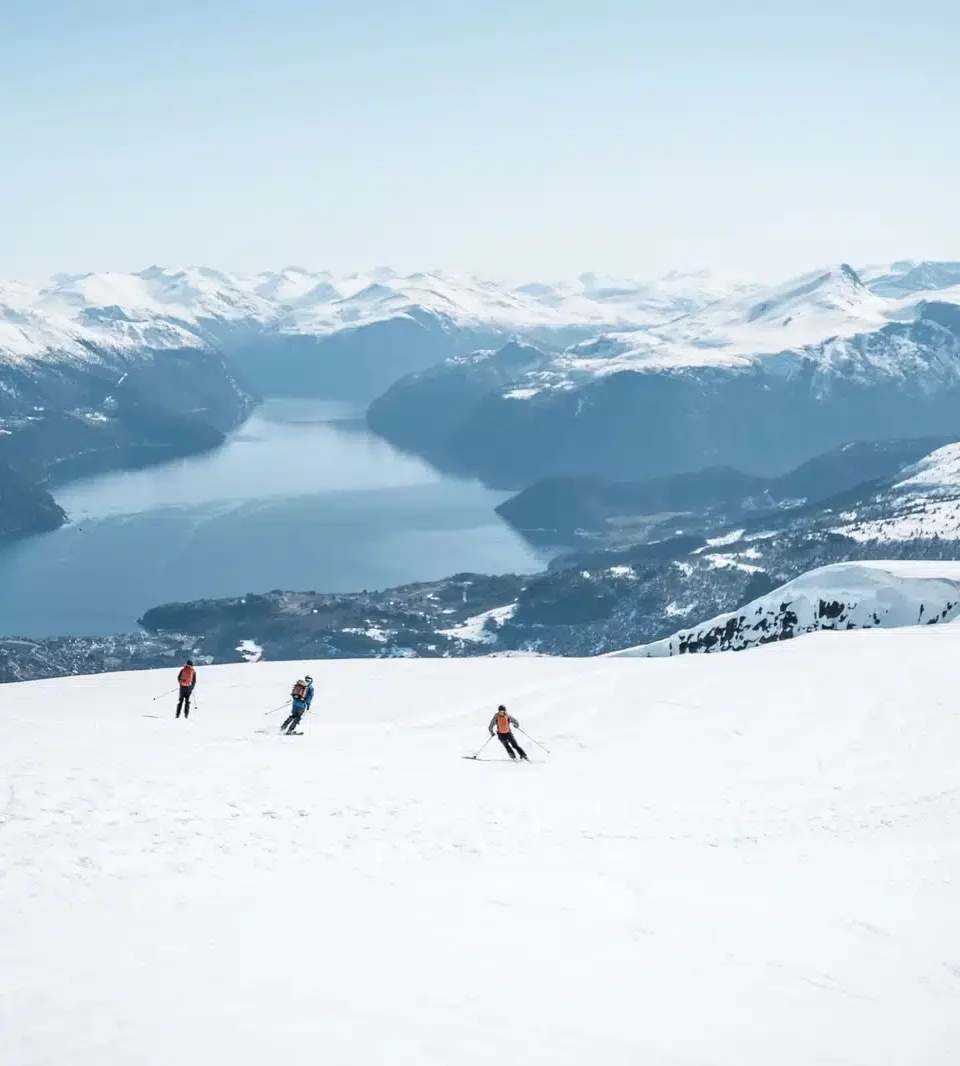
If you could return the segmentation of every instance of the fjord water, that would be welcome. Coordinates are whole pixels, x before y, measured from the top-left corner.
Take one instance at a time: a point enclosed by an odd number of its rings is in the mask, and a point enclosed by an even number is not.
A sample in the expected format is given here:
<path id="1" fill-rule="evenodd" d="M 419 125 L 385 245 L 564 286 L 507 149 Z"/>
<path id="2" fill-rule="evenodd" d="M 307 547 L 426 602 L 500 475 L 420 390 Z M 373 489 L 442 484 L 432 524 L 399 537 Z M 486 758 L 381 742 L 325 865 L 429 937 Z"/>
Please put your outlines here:
<path id="1" fill-rule="evenodd" d="M 493 509 L 505 496 L 475 482 L 446 477 L 422 461 L 399 452 L 367 431 L 356 409 L 317 401 L 273 400 L 265 404 L 215 452 L 143 470 L 105 475 L 67 485 L 55 493 L 72 520 L 63 529 L 0 549 L 0 634 L 21 636 L 94 635 L 131 631 L 144 610 L 159 603 L 285 589 L 338 592 L 381 588 L 470 570 L 481 572 L 533 572 L 546 560 L 501 522 Z"/>

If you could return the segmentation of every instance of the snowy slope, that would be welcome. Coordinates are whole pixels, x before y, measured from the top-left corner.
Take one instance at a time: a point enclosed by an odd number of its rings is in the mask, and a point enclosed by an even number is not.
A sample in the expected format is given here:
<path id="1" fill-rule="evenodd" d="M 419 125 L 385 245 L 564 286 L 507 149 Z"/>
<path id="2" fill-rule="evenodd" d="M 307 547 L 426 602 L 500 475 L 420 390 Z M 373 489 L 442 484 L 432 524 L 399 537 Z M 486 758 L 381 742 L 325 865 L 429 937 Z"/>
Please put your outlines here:
<path id="1" fill-rule="evenodd" d="M 180 348 L 206 349 L 208 345 L 186 318 L 180 318 L 180 308 L 163 311 L 125 277 L 118 280 L 104 276 L 96 279 L 70 279 L 55 290 L 31 290 L 24 286 L 0 285 L 0 362 L 15 363 L 53 357 L 83 362 L 95 361 L 100 357 L 97 351 L 130 353 Z M 126 307 L 115 302 L 122 297 Z"/>
<path id="2" fill-rule="evenodd" d="M 173 721 L 169 701 L 151 702 L 173 674 L 104 676 L 4 687 L 0 707 L 0 1016 L 4 1066 L 231 1063 L 451 1065 L 849 1066 L 884 1063 L 953 1066 L 960 1050 L 960 922 L 954 894 L 960 863 L 956 757 L 960 736 L 951 663 L 957 633 L 937 628 L 816 636 L 746 656 L 704 656 L 678 661 L 524 659 L 314 664 L 319 699 L 299 739 L 257 733 L 299 669 L 293 664 L 242 665 L 201 671 L 198 708 L 188 723 Z M 457 758 L 481 743 L 492 708 L 501 698 L 553 754 L 530 766 L 509 766 L 491 744 L 480 763 Z"/>
<path id="3" fill-rule="evenodd" d="M 843 264 L 835 268 L 799 277 L 756 294 L 721 302 L 674 325 L 667 333 L 668 339 L 679 345 L 695 343 L 707 348 L 714 347 L 738 354 L 770 353 L 817 343 L 827 337 L 851 335 L 885 325 L 891 309 L 884 299 L 873 294 L 850 266 Z"/>
<path id="4" fill-rule="evenodd" d="M 955 443 L 937 450 L 905 472 L 906 476 L 854 510 L 839 514 L 840 521 L 834 531 L 861 541 L 899 541 L 923 538 L 955 541 L 960 540 L 960 444 Z"/>
<path id="5" fill-rule="evenodd" d="M 930 561 L 842 562 L 813 570 L 737 610 L 709 620 L 654 643 L 613 653 L 613 657 L 659 657 L 693 653 L 742 650 L 818 631 L 925 625 L 950 621 L 960 616 L 960 562 Z M 745 565 L 716 555 L 717 565 Z"/>

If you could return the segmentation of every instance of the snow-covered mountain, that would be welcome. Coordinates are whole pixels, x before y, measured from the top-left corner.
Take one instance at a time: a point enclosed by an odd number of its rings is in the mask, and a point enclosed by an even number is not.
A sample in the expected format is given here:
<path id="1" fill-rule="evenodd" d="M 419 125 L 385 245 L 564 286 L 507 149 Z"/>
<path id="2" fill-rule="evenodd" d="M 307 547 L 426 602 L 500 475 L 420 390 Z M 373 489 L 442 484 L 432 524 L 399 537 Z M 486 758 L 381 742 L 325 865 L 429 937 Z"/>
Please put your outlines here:
<path id="1" fill-rule="evenodd" d="M 735 296 L 678 319 L 640 331 L 606 333 L 557 353 L 544 348 L 520 361 L 511 349 L 480 352 L 400 381 L 370 408 L 369 422 L 378 433 L 447 465 L 513 489 L 550 475 L 591 474 L 630 481 L 727 464 L 755 474 L 774 475 L 850 440 L 960 432 L 960 309 L 955 288 L 894 299 L 875 294 L 848 265 L 762 291 Z"/>
<path id="2" fill-rule="evenodd" d="M 521 390 L 562 388 L 624 371 L 674 370 L 712 366 L 739 369 L 761 366 L 782 374 L 796 373 L 798 362 L 808 361 L 828 369 L 833 363 L 852 358 L 852 339 L 873 333 L 892 323 L 914 321 L 921 303 L 936 300 L 960 303 L 954 289 L 918 294 L 900 299 L 884 298 L 871 291 L 848 264 L 801 277 L 784 284 L 736 295 L 713 303 L 703 309 L 640 332 L 609 333 L 598 339 L 578 344 L 552 358 L 548 367 L 526 377 L 520 384 Z"/>
<path id="3" fill-rule="evenodd" d="M 668 320 L 749 288 L 744 282 L 723 282 L 707 274 L 674 275 L 655 283 L 584 275 L 567 282 L 512 284 L 438 272 L 402 276 L 387 268 L 343 276 L 295 267 L 248 276 L 202 267 L 178 269 L 154 266 L 139 272 L 60 275 L 39 286 L 0 282 L 0 389 L 11 365 L 36 373 L 39 366 L 116 364 L 117 356 L 149 363 L 180 350 L 220 352 L 251 387 L 265 395 L 307 395 L 368 402 L 402 376 L 481 346 L 499 346 L 516 333 L 558 350 L 604 330 L 634 330 Z"/>
<path id="4" fill-rule="evenodd" d="M 457 327 L 515 331 L 636 328 L 671 325 L 638 351 L 680 357 L 683 349 L 722 350 L 734 355 L 774 352 L 864 331 L 902 313 L 902 301 L 960 285 L 960 264 L 908 262 L 871 270 L 868 288 L 848 266 L 809 275 L 768 290 L 753 282 L 721 279 L 706 272 L 673 273 L 653 282 L 584 273 L 569 281 L 508 283 L 440 272 L 400 275 L 385 267 L 363 274 L 341 275 L 296 267 L 250 276 L 205 267 L 171 268 L 153 266 L 139 272 L 60 275 L 39 286 L 0 281 L 0 358 L 37 357 L 49 351 L 82 355 L 86 345 L 121 348 L 165 348 L 207 343 L 218 325 L 244 324 L 286 333 L 319 336 L 412 314 L 435 314 Z"/>
<path id="5" fill-rule="evenodd" d="M 960 541 L 960 444 L 955 443 L 937 450 L 906 471 L 895 483 L 882 489 L 873 496 L 858 503 L 855 509 L 839 512 L 835 531 L 860 541 L 901 541 L 915 539 L 935 539 L 947 541 Z"/>
<path id="6" fill-rule="evenodd" d="M 585 275 L 571 282 L 510 285 L 460 275 L 417 273 L 403 277 L 383 268 L 361 275 L 341 276 L 294 267 L 250 277 L 203 267 L 172 269 L 155 266 L 136 273 L 96 273 L 74 276 L 62 275 L 39 287 L 0 282 L 0 358 L 37 357 L 45 353 L 81 354 L 85 343 L 104 347 L 151 348 L 207 343 L 219 326 L 244 324 L 283 333 L 324 336 L 344 328 L 354 328 L 413 314 L 434 314 L 455 326 L 507 330 L 630 327 L 644 326 L 683 314 L 748 287 L 743 282 L 723 283 L 707 274 L 671 275 L 658 284 Z"/>
<path id="7" fill-rule="evenodd" d="M 960 562 L 886 561 L 840 563 L 813 570 L 733 612 L 716 617 L 656 642 L 612 654 L 618 656 L 649 658 L 707 652 L 742 650 L 823 630 L 842 630 L 923 625 L 954 621 L 960 614 Z"/>
<path id="8" fill-rule="evenodd" d="M 0 1015 L 5 1063 L 137 1064 L 415 1063 L 419 1066 L 682 1063 L 742 1066 L 878 1063 L 954 1066 L 960 1035 L 956 998 L 960 937 L 954 887 L 960 875 L 956 758 L 960 736 L 953 672 L 956 633 L 945 627 L 813 637 L 747 656 L 695 656 L 683 661 L 510 659 L 435 662 L 249 664 L 201 670 L 194 713 L 177 723 L 167 697 L 174 673 L 99 676 L 5 687 L 0 718 Z M 473 761 L 493 709 L 501 700 L 550 754 L 519 733 L 533 764 L 510 765 L 495 740 Z M 293 679 L 310 670 L 319 694 L 300 737 L 280 738 L 273 731 Z"/>
<path id="9" fill-rule="evenodd" d="M 846 265 L 772 288 L 718 280 L 708 274 L 673 274 L 653 283 L 585 274 L 565 282 L 504 283 L 439 272 L 402 276 L 385 267 L 347 277 L 297 268 L 248 276 L 202 267 L 59 276 L 40 286 L 0 282 L 0 430 L 0 457 L 29 481 L 91 473 L 107 464 L 134 464 L 212 445 L 246 413 L 255 395 L 305 395 L 374 403 L 368 420 L 381 434 L 446 466 L 514 489 L 551 474 L 595 474 L 627 480 L 727 464 L 755 474 L 775 474 L 853 438 L 951 434 L 960 429 L 960 315 L 954 265 L 940 263 L 874 269 L 866 283 Z"/>
<path id="10" fill-rule="evenodd" d="M 131 353 L 180 348 L 208 348 L 208 342 L 195 330 L 200 302 L 182 293 L 179 301 L 168 291 L 169 299 L 164 301 L 162 291 L 153 291 L 143 278 L 109 274 L 59 279 L 55 287 L 33 290 L 21 285 L 0 285 L 0 361 L 15 363 L 26 361 L 96 361 L 98 351 Z"/>
<path id="11" fill-rule="evenodd" d="M 59 278 L 45 289 L 0 282 L 0 458 L 24 484 L 17 515 L 4 514 L 0 527 L 25 532 L 46 527 L 42 514 L 21 505 L 37 484 L 52 484 L 105 470 L 147 464 L 215 446 L 249 411 L 254 397 L 213 337 L 200 328 L 200 313 L 245 319 L 260 310 L 240 294 L 228 294 L 218 277 L 201 271 L 175 278 L 154 270 L 136 276 L 106 274 Z"/>

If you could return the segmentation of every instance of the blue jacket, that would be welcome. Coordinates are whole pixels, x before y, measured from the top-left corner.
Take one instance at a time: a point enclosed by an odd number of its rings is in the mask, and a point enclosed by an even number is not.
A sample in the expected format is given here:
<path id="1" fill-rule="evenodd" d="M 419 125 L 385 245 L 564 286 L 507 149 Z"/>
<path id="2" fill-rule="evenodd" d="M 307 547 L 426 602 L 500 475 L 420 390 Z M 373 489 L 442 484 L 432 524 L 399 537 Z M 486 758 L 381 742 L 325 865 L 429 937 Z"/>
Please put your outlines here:
<path id="1" fill-rule="evenodd" d="M 312 683 L 308 683 L 306 693 L 303 699 L 294 698 L 292 702 L 292 706 L 294 710 L 302 712 L 310 709 L 314 696 L 314 688 Z"/>

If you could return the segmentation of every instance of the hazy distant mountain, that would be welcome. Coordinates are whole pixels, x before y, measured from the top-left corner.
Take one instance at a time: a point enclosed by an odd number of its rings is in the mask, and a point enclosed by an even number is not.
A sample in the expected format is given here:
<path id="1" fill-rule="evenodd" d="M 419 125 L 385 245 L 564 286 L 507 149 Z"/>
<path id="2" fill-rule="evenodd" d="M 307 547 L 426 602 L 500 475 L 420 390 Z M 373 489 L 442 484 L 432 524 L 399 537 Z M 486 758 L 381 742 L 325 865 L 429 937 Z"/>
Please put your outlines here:
<path id="1" fill-rule="evenodd" d="M 92 353 L 127 353 L 214 348 L 229 356 L 235 368 L 261 393 L 308 395 L 369 401 L 401 376 L 482 346 L 498 346 L 517 334 L 557 350 L 608 329 L 636 330 L 686 314 L 749 288 L 745 283 L 721 281 L 705 273 L 674 274 L 654 283 L 584 274 L 570 281 L 508 284 L 459 275 L 420 272 L 403 277 L 388 268 L 344 276 L 292 267 L 249 277 L 204 267 L 174 269 L 155 266 L 139 272 L 57 276 L 42 287 L 0 282 L 0 364 L 26 360 L 89 362 Z"/>
<path id="2" fill-rule="evenodd" d="M 578 328 L 642 327 L 684 314 L 747 288 L 743 283 L 724 283 L 707 274 L 673 275 L 652 284 L 628 279 L 602 279 L 587 273 L 570 282 L 532 282 L 514 286 L 465 276 L 419 273 L 403 277 L 383 267 L 364 275 L 341 276 L 294 267 L 250 277 L 202 267 L 172 269 L 155 266 L 139 272 L 61 275 L 40 287 L 0 282 L 0 358 L 37 356 L 46 352 L 80 355 L 85 346 L 118 349 L 194 346 L 217 336 L 223 327 L 254 326 L 284 335 L 323 336 L 408 315 L 434 315 L 456 328 L 527 332 Z"/>
<path id="3" fill-rule="evenodd" d="M 396 383 L 371 405 L 368 420 L 373 430 L 444 465 L 507 487 L 521 487 L 545 476 L 585 474 L 626 481 L 698 470 L 706 466 L 732 466 L 757 475 L 775 475 L 847 441 L 952 434 L 960 429 L 960 289 L 924 290 L 902 298 L 883 297 L 874 291 L 889 275 L 875 276 L 869 288 L 851 267 L 844 265 L 764 290 L 738 294 L 671 321 L 639 331 L 607 333 L 563 350 L 525 349 L 521 359 L 514 345 L 456 358 Z M 930 283 L 951 279 L 946 264 L 928 276 Z"/>
<path id="4" fill-rule="evenodd" d="M 869 268 L 864 273 L 864 278 L 870 290 L 881 296 L 897 299 L 910 297 L 915 294 L 948 289 L 960 286 L 960 262 L 918 262 L 907 260 L 894 263 L 887 267 Z"/>

